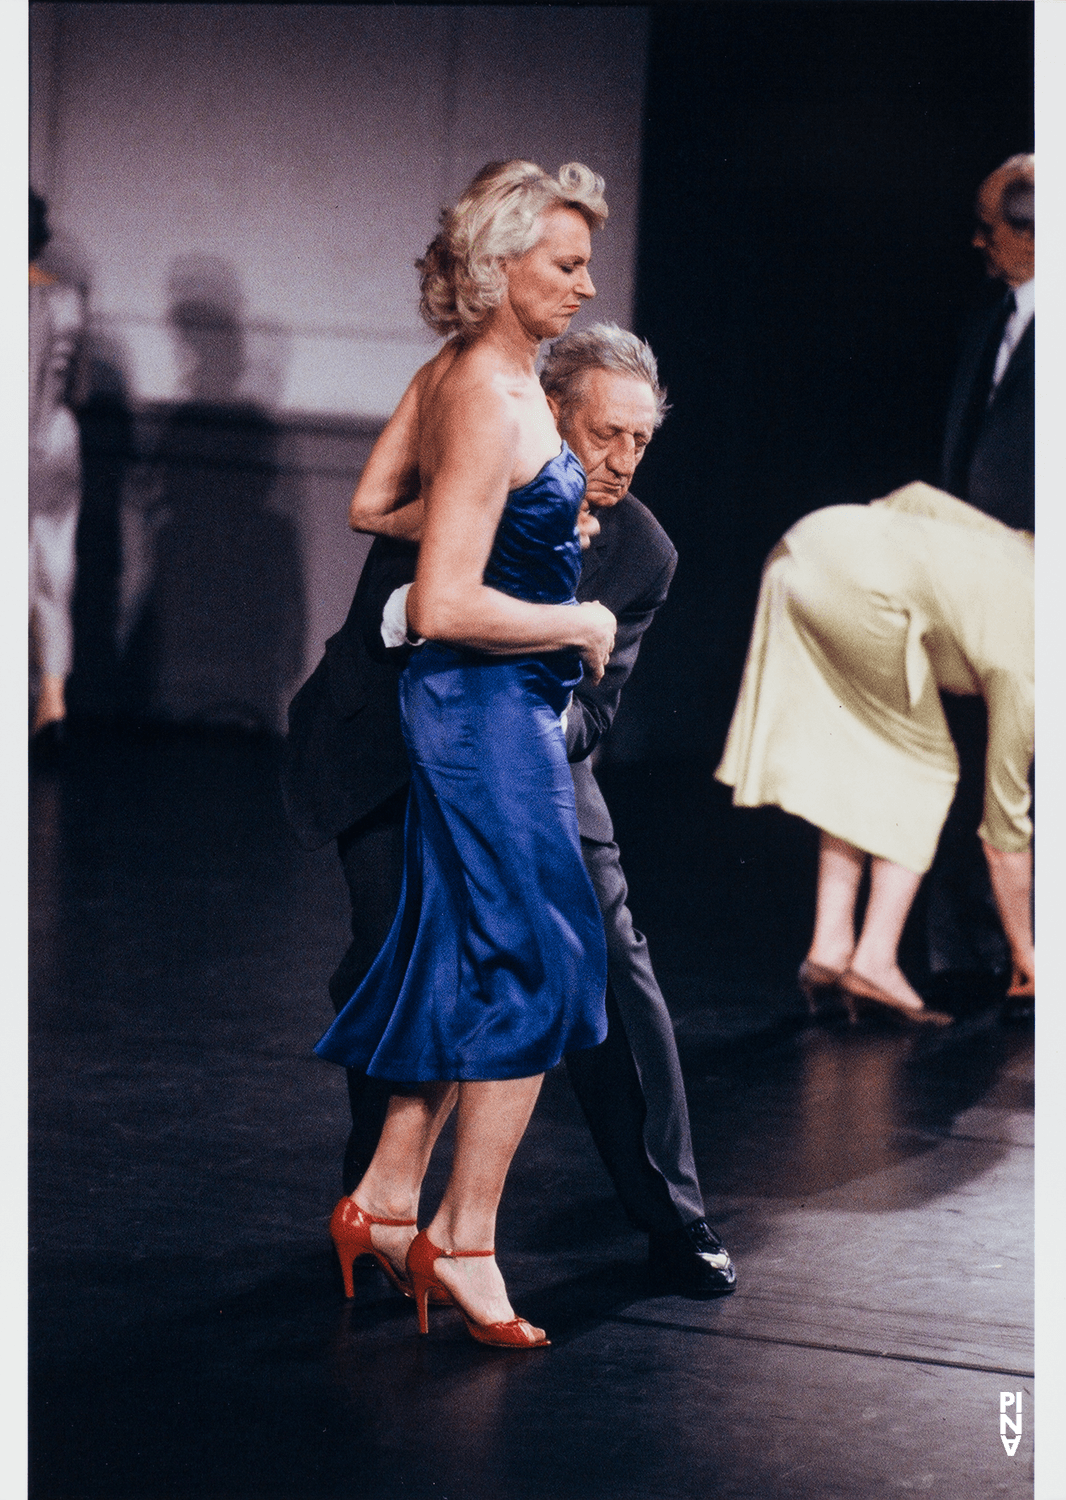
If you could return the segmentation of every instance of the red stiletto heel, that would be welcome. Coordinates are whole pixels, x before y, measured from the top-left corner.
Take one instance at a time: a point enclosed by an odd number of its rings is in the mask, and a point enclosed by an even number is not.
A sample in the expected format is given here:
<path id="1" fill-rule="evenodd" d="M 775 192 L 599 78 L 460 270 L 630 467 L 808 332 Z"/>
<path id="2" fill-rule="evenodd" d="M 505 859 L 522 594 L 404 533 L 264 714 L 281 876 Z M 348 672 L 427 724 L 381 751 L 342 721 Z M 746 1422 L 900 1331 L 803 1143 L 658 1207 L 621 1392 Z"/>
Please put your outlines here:
<path id="1" fill-rule="evenodd" d="M 344 1197 L 337 1204 L 331 1217 L 329 1229 L 341 1266 L 346 1297 L 354 1297 L 353 1261 L 361 1255 L 372 1255 L 396 1289 L 409 1298 L 413 1295 L 409 1280 L 398 1272 L 385 1255 L 371 1243 L 371 1226 L 375 1224 L 391 1227 L 406 1227 L 416 1225 L 417 1219 L 399 1220 L 375 1216 L 362 1209 L 350 1198 Z"/>
<path id="2" fill-rule="evenodd" d="M 418 1314 L 420 1334 L 428 1334 L 428 1305 L 431 1292 L 441 1295 L 453 1303 L 459 1311 L 470 1334 L 476 1341 L 495 1347 L 518 1348 L 547 1347 L 551 1342 L 545 1337 L 537 1337 L 534 1329 L 526 1320 L 518 1317 L 508 1321 L 489 1324 L 480 1323 L 469 1315 L 451 1292 L 436 1277 L 433 1269 L 435 1261 L 440 1258 L 490 1257 L 494 1255 L 494 1249 L 445 1251 L 433 1244 L 425 1231 L 420 1231 L 408 1249 L 407 1268 Z"/>

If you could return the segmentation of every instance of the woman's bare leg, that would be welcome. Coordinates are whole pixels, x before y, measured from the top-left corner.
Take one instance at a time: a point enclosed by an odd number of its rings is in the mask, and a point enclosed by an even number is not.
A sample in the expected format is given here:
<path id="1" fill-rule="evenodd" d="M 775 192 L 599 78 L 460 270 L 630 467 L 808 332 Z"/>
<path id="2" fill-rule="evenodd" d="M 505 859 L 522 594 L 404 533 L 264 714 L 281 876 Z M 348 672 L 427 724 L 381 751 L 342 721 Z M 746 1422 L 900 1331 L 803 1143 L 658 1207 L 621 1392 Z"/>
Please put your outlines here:
<path id="1" fill-rule="evenodd" d="M 513 1155 L 525 1131 L 540 1089 L 543 1075 L 522 1079 L 460 1083 L 453 1168 L 441 1205 L 426 1231 L 429 1239 L 443 1250 L 487 1249 L 494 1246 L 497 1208 Z M 468 1313 L 478 1321 L 486 1323 L 509 1321 L 515 1317 L 495 1258 L 438 1259 L 434 1273 L 456 1296 Z"/>
<path id="2" fill-rule="evenodd" d="M 456 1101 L 459 1085 L 449 1082 L 426 1084 L 416 1095 L 392 1095 L 378 1146 L 366 1172 L 350 1196 L 365 1211 L 381 1218 L 416 1219 L 422 1182 L 438 1137 Z M 371 1229 L 372 1243 L 403 1273 L 405 1269 L 406 1253 L 416 1231 L 412 1228 L 375 1225 Z"/>
<path id="3" fill-rule="evenodd" d="M 871 861 L 870 892 L 861 933 L 849 966 L 852 971 L 875 984 L 906 1006 L 921 1009 L 924 1003 L 898 967 L 898 949 L 904 926 L 921 882 L 921 876 L 886 859 L 873 857 Z"/>
<path id="4" fill-rule="evenodd" d="M 833 971 L 841 971 L 849 966 L 855 946 L 854 916 L 860 882 L 867 856 L 862 850 L 822 830 L 820 843 L 815 925 L 807 960 Z"/>
<path id="5" fill-rule="evenodd" d="M 1032 851 L 1004 852 L 982 841 L 996 903 L 1011 953 L 1013 969 L 1012 988 L 1035 988 L 1035 954 L 1032 924 Z"/>

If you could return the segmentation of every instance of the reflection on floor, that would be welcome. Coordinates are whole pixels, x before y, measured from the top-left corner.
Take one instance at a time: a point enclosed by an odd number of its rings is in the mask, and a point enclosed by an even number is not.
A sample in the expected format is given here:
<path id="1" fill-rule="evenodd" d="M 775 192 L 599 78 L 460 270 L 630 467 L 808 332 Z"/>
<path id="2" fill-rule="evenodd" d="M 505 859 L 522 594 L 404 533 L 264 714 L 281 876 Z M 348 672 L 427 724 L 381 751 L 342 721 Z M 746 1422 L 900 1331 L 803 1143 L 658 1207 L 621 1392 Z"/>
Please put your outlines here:
<path id="1" fill-rule="evenodd" d="M 961 1500 L 1032 1495 L 1031 1207 L 1032 1033 L 974 999 L 950 1031 L 930 1037 L 807 1018 L 792 982 L 809 921 L 814 845 L 801 825 L 782 817 L 733 813 L 704 764 L 605 771 L 637 914 L 675 1014 L 708 1213 L 739 1263 L 738 1294 L 710 1304 L 651 1295 L 642 1271 L 643 1242 L 620 1211 L 562 1073 L 551 1074 L 507 1186 L 498 1245 L 515 1306 L 550 1332 L 551 1350 L 521 1355 L 476 1347 L 447 1309 L 420 1340 L 411 1307 L 371 1268 L 359 1267 L 355 1302 L 345 1303 L 325 1232 L 346 1132 L 344 1076 L 309 1051 L 331 1014 L 324 981 L 346 938 L 344 890 L 332 851 L 300 852 L 284 828 L 275 787 L 275 747 L 255 738 L 84 732 L 63 771 L 35 775 L 31 797 L 33 986 L 31 1495 L 37 1500 L 319 1500 L 712 1500 L 848 1500 L 914 1494 Z M 1024 1392 L 1022 1443 L 1009 1457 L 1000 1436 L 1000 1391 Z M 435 1166 L 426 1202 L 443 1183 Z"/>

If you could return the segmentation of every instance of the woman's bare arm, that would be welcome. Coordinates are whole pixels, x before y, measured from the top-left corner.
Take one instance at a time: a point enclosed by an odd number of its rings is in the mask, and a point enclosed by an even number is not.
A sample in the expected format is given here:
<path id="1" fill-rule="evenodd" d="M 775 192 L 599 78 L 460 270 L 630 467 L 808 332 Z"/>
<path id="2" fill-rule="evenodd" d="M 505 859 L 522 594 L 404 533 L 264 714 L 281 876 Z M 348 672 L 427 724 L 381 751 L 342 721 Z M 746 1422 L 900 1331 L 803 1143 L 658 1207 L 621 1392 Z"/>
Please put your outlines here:
<path id="1" fill-rule="evenodd" d="M 373 447 L 350 503 L 349 524 L 353 530 L 416 541 L 423 508 L 419 496 L 418 447 L 419 443 L 419 405 L 427 367 L 423 367 L 410 382 L 399 404 Z"/>
<path id="2" fill-rule="evenodd" d="M 420 491 L 419 457 L 421 437 L 422 407 L 428 393 L 451 367 L 459 351 L 459 346 L 453 342 L 446 345 L 415 374 L 373 448 L 350 503 L 348 524 L 354 530 L 411 541 L 419 541 L 424 512 Z"/>
<path id="3" fill-rule="evenodd" d="M 1017 651 L 1017 670 L 990 670 L 981 680 L 988 713 L 983 819 L 978 831 L 989 870 L 991 885 L 1016 972 L 1032 980 L 1034 959 L 1031 911 L 1032 881 L 1032 836 L 1030 770 L 1033 752 L 1034 712 L 1030 595 L 1029 619 Z"/>
<path id="4" fill-rule="evenodd" d="M 1032 981 L 1035 973 L 1034 945 L 1031 914 L 1032 888 L 1032 850 L 1003 851 L 982 840 L 982 844 L 999 915 L 1010 948 L 1016 983 L 1019 975 Z"/>

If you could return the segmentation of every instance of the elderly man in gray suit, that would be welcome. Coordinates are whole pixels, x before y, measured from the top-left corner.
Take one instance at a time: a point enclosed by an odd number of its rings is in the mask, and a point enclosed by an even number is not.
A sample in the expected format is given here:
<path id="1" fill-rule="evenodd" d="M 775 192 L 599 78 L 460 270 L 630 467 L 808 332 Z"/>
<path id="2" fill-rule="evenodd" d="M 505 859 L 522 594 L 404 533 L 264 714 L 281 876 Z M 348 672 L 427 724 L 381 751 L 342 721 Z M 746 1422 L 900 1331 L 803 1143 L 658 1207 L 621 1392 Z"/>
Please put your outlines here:
<path id="1" fill-rule="evenodd" d="M 611 324 L 562 337 L 551 347 L 540 376 L 561 432 L 588 476 L 586 541 L 578 599 L 598 599 L 617 616 L 616 645 L 601 682 L 581 682 L 567 715 L 567 735 L 583 854 L 603 915 L 608 948 L 607 1037 L 601 1046 L 568 1056 L 565 1063 L 594 1140 L 630 1220 L 649 1236 L 649 1263 L 657 1286 L 690 1295 L 714 1296 L 734 1290 L 736 1270 L 718 1235 L 708 1226 L 694 1162 L 687 1105 L 670 1016 L 656 981 L 644 937 L 634 928 L 611 820 L 589 758 L 610 728 L 646 628 L 666 599 L 677 554 L 651 513 L 628 491 L 631 478 L 666 410 L 654 357 L 647 344 Z M 327 644 L 324 659 L 293 701 L 282 780 L 288 814 L 299 837 L 310 848 L 335 837 L 352 899 L 352 942 L 329 985 L 336 1009 L 349 1001 L 383 941 L 398 902 L 402 865 L 402 829 L 409 769 L 400 734 L 396 683 L 407 654 L 403 601 L 414 572 L 416 548 L 379 538 L 370 551 L 347 622 Z M 389 1086 L 349 1069 L 353 1127 L 343 1168 L 345 1192 L 357 1181 L 377 1142 Z"/>

